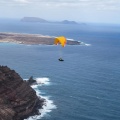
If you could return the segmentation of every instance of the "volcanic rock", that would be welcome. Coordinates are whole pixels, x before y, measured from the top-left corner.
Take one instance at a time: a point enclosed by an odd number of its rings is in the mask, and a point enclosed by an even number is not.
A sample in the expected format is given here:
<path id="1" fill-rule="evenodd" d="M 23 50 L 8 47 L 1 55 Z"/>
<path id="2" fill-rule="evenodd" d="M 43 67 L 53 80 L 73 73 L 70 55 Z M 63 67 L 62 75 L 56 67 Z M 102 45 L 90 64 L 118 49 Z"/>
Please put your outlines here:
<path id="1" fill-rule="evenodd" d="M 38 110 L 38 109 L 42 109 L 42 107 L 44 103 L 44 99 L 38 97 L 36 94 L 35 90 L 32 89 L 29 84 L 20 77 L 18 73 L 15 72 L 15 70 L 12 70 L 6 66 L 0 66 L 0 120 L 24 120 L 24 119 L 29 117 L 30 116 L 36 115 L 40 114 Z"/>
<path id="2" fill-rule="evenodd" d="M 30 85 L 36 84 L 36 80 L 33 79 L 33 76 L 32 76 L 28 79 L 30 80 L 25 81 L 28 82 L 29 86 Z"/>

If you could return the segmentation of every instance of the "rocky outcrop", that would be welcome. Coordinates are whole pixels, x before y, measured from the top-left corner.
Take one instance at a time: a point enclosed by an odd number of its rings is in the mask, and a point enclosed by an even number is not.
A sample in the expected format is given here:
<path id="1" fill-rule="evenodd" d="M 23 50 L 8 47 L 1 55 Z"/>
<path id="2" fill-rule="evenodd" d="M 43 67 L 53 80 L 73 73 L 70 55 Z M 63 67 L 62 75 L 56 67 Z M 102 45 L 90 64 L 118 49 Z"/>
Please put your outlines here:
<path id="1" fill-rule="evenodd" d="M 32 76 L 28 79 L 30 80 L 25 81 L 30 85 L 32 85 L 36 84 L 36 80 L 33 79 L 33 76 Z"/>
<path id="2" fill-rule="evenodd" d="M 38 110 L 38 109 L 42 108 L 43 104 L 44 104 L 44 100 L 42 98 L 38 98 L 35 91 L 31 88 L 29 84 L 20 77 L 18 73 L 17 73 L 13 70 L 12 70 L 6 66 L 0 66 L 0 120 L 22 120 L 28 117 L 33 115 L 40 114 Z"/>

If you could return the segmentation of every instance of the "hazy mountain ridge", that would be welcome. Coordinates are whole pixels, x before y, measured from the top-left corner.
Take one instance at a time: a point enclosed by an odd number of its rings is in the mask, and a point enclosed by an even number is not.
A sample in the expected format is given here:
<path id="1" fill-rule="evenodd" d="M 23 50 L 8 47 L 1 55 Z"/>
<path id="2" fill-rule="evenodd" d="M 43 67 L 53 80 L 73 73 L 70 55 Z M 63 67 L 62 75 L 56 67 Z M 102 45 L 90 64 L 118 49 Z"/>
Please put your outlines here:
<path id="1" fill-rule="evenodd" d="M 34 22 L 47 23 L 55 23 L 68 24 L 79 24 L 75 21 L 71 21 L 67 20 L 59 21 L 53 22 L 55 21 L 52 22 L 38 17 L 25 17 L 20 20 L 23 22 Z"/>

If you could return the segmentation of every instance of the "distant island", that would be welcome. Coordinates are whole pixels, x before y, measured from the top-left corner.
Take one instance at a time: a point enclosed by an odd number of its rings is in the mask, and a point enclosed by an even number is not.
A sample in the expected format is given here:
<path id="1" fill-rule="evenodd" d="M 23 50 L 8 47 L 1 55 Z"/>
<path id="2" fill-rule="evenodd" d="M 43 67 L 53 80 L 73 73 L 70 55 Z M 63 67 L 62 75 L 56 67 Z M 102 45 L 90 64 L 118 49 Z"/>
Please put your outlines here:
<path id="1" fill-rule="evenodd" d="M 23 22 L 38 22 L 45 23 L 50 22 L 41 18 L 35 17 L 25 17 L 20 20 Z"/>
<path id="2" fill-rule="evenodd" d="M 54 43 L 54 41 L 55 37 L 47 36 L 39 34 L 25 34 L 21 33 L 23 34 L 19 33 L 0 33 L 0 42 L 11 42 L 21 44 L 37 45 L 39 44 L 44 45 L 53 45 Z M 80 45 L 80 42 L 79 41 L 75 41 L 73 40 L 67 39 L 67 45 Z"/>
<path id="3" fill-rule="evenodd" d="M 68 24 L 78 24 L 78 23 L 74 21 L 65 20 L 58 22 L 60 21 L 55 22 L 51 22 L 47 20 L 37 17 L 25 17 L 21 19 L 21 22 L 33 22 L 46 23 L 55 23 Z"/>

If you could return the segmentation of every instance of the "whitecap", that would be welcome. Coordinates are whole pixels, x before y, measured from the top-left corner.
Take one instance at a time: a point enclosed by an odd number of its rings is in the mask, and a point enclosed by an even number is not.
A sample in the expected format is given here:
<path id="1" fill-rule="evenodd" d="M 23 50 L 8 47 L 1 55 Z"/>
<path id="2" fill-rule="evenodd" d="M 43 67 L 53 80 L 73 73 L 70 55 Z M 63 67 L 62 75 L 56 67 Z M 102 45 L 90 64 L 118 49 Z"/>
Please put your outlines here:
<path id="1" fill-rule="evenodd" d="M 35 84 L 35 85 L 30 86 L 34 89 L 37 89 L 38 85 Z"/>
<path id="2" fill-rule="evenodd" d="M 91 44 L 83 43 L 85 42 L 81 42 L 79 43 L 83 46 L 91 46 Z"/>
<path id="3" fill-rule="evenodd" d="M 56 106 L 56 104 L 55 106 L 52 100 L 51 101 L 49 97 L 45 96 L 41 96 L 44 100 L 45 98 L 45 104 L 43 105 L 43 109 L 41 109 L 38 111 L 42 114 L 41 115 L 37 117 L 41 118 L 44 117 L 46 115 L 54 109 L 58 108 Z"/>
<path id="4" fill-rule="evenodd" d="M 91 44 L 84 44 L 87 46 L 91 46 Z"/>
<path id="5" fill-rule="evenodd" d="M 44 85 L 42 84 L 46 85 L 50 85 L 50 79 L 46 77 L 42 77 L 44 78 L 37 78 L 35 79 L 37 83 L 38 84 Z"/>

